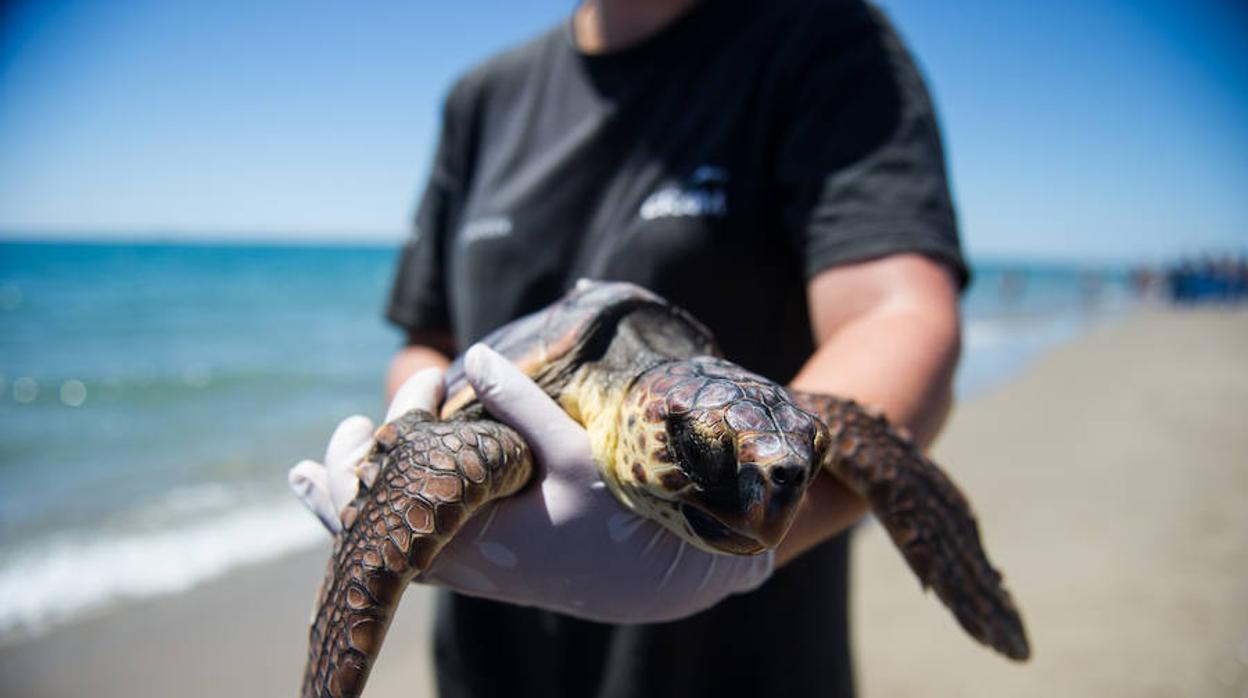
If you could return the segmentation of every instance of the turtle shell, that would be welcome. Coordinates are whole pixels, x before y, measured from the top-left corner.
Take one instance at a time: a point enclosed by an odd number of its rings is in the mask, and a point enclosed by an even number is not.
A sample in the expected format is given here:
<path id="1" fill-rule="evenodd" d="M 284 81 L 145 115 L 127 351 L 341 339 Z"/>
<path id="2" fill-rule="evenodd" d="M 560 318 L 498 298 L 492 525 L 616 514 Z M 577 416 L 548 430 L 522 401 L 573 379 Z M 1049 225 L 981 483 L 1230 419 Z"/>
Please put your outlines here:
<path id="1" fill-rule="evenodd" d="M 688 340 L 687 344 L 698 349 L 695 353 L 718 354 L 712 335 L 708 329 L 686 312 L 670 304 L 659 296 L 637 285 L 625 282 L 602 282 L 582 280 L 561 299 L 543 309 L 506 324 L 484 337 L 481 341 L 509 359 L 553 396 L 557 395 L 570 371 L 560 369 L 579 367 L 583 362 L 601 356 L 618 328 L 620 319 L 639 311 L 646 311 L 647 324 L 661 323 L 667 333 L 676 332 Z M 471 408 L 476 404 L 475 394 L 464 377 L 462 354 L 455 359 L 445 375 L 446 397 L 441 412 L 443 419 Z"/>

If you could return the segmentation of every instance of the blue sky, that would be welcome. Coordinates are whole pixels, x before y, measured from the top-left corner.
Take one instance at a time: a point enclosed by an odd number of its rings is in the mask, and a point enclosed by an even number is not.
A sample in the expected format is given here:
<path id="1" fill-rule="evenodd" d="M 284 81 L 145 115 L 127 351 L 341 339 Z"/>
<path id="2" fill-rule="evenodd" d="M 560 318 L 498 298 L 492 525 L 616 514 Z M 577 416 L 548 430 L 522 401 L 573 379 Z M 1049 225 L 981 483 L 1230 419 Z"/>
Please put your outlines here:
<path id="1" fill-rule="evenodd" d="M 218 1 L 95 0 L 8 3 L 0 34 L 0 230 L 25 237 L 93 234 L 302 239 L 398 239 L 405 229 L 427 167 L 442 94 L 457 71 L 567 15 L 573 0 L 343 3 L 322 0 Z M 1185 3 L 1158 0 L 882 1 L 919 58 L 940 109 L 965 242 L 972 255 L 1085 259 L 1153 259 L 1186 252 L 1248 250 L 1248 9 L 1236 0 Z"/>

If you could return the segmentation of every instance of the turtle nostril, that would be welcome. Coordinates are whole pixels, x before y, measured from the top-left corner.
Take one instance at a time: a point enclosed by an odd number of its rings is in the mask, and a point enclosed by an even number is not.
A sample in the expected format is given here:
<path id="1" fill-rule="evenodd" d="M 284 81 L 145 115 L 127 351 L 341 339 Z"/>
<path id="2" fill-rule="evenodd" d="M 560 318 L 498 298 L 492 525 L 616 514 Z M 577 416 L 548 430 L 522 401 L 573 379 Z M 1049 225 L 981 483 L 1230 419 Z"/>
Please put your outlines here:
<path id="1" fill-rule="evenodd" d="M 776 486 L 783 487 L 796 487 L 801 485 L 805 476 L 803 470 L 797 466 L 775 466 L 770 469 L 770 479 Z"/>

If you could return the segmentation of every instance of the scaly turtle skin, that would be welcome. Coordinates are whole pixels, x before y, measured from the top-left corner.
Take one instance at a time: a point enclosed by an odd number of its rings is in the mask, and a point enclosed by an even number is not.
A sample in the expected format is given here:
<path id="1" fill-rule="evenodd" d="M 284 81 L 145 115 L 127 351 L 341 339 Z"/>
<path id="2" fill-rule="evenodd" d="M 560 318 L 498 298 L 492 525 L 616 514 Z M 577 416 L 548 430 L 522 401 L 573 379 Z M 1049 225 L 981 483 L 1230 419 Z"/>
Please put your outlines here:
<path id="1" fill-rule="evenodd" d="M 924 586 L 932 588 L 971 636 L 1013 659 L 1026 659 L 1030 652 L 1019 613 L 982 549 L 975 519 L 964 496 L 944 474 L 880 416 L 848 400 L 790 391 L 721 358 L 709 331 L 685 312 L 631 283 L 583 283 L 554 305 L 503 327 L 483 340 L 515 363 L 587 429 L 603 479 L 624 505 L 657 521 L 696 546 L 717 553 L 755 554 L 777 546 L 790 526 L 806 488 L 821 470 L 827 470 L 867 501 Z M 439 416 L 415 410 L 377 429 L 358 497 L 347 507 L 313 620 L 303 696 L 359 696 L 403 589 L 423 572 L 466 520 L 490 501 L 519 491 L 532 477 L 534 463 L 528 447 L 514 430 L 490 418 L 465 381 L 458 361 L 447 373 L 448 392 Z"/>

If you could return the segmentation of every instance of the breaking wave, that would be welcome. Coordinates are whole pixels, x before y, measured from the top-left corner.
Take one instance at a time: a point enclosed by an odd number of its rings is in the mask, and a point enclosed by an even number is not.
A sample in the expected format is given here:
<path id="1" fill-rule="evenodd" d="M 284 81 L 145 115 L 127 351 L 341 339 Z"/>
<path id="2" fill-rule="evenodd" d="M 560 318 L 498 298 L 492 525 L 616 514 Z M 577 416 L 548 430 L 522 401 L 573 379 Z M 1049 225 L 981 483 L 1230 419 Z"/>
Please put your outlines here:
<path id="1" fill-rule="evenodd" d="M 183 591 L 242 565 L 260 562 L 325 541 L 327 536 L 316 520 L 288 495 L 270 502 L 257 502 L 176 528 L 156 531 L 136 531 L 113 536 L 65 531 L 22 547 L 0 561 L 0 635 L 35 635 L 78 615 L 105 607 L 118 601 Z M 182 493 L 174 496 L 171 506 L 199 508 L 212 493 Z"/>

